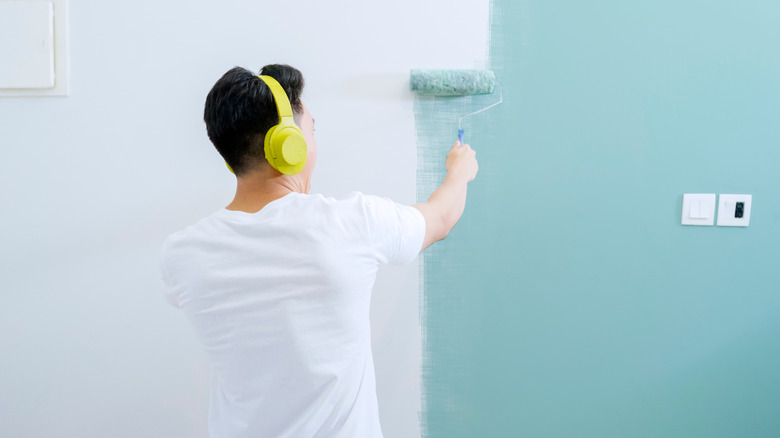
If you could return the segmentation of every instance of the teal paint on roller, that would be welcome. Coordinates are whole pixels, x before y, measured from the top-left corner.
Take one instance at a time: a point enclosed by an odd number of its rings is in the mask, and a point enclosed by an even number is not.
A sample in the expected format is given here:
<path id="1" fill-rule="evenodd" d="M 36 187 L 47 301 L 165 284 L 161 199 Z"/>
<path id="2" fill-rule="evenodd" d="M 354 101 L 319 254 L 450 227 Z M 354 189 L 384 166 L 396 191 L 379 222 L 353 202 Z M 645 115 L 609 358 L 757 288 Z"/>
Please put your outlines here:
<path id="1" fill-rule="evenodd" d="M 418 95 L 437 96 L 461 96 L 479 94 L 490 94 L 494 91 L 496 80 L 494 72 L 483 70 L 467 70 L 463 69 L 457 70 L 435 69 L 412 69 L 410 79 L 410 90 Z"/>
<path id="2" fill-rule="evenodd" d="M 480 94 L 492 94 L 497 83 L 494 71 L 458 69 L 451 70 L 443 69 L 412 69 L 410 76 L 410 90 L 418 95 L 430 96 L 453 97 Z M 502 88 L 499 82 L 499 101 L 481 109 L 460 117 L 458 125 L 458 139 L 463 144 L 463 134 L 462 123 L 463 119 L 491 108 L 503 102 Z"/>

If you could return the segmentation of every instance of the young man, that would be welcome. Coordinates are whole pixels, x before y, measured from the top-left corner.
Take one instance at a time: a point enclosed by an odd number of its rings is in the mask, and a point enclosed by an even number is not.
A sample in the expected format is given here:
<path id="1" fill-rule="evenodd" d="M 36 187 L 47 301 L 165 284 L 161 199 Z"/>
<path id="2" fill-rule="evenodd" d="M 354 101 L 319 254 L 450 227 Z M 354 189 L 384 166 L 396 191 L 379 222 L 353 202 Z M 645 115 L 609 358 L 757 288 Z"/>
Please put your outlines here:
<path id="1" fill-rule="evenodd" d="M 355 193 L 341 200 L 308 194 L 317 155 L 317 144 L 314 137 L 314 120 L 300 98 L 304 82 L 300 71 L 285 65 L 268 65 L 258 75 L 239 67 L 230 70 L 217 81 L 206 100 L 204 117 L 209 137 L 238 179 L 234 201 L 194 225 L 170 236 L 163 246 L 161 268 L 169 302 L 184 311 L 214 366 L 210 390 L 209 429 L 211 438 L 308 437 L 382 438 L 378 414 L 369 324 L 369 302 L 379 264 L 412 262 L 421 250 L 446 237 L 464 210 L 468 182 L 475 178 L 478 168 L 474 150 L 457 142 L 447 156 L 445 180 L 425 204 L 404 207 L 387 199 Z M 305 141 L 299 162 L 301 169 L 275 168 L 278 155 L 291 155 L 288 148 L 285 153 L 266 152 L 265 137 L 275 138 L 268 130 L 279 123 L 286 100 Z"/>

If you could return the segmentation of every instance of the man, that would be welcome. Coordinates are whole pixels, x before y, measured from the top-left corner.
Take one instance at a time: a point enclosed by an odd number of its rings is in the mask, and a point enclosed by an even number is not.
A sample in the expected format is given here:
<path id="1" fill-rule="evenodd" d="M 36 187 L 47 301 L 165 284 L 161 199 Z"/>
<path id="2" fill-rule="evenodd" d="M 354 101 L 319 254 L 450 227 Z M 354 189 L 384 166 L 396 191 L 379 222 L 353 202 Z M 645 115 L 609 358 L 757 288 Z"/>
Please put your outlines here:
<path id="1" fill-rule="evenodd" d="M 267 65 L 258 75 L 239 67 L 231 69 L 217 81 L 206 100 L 204 117 L 209 137 L 238 179 L 235 197 L 228 206 L 168 238 L 163 246 L 161 268 L 169 302 L 185 312 L 213 365 L 210 393 L 209 426 L 211 438 L 308 437 L 382 438 L 378 414 L 369 324 L 369 307 L 371 291 L 379 264 L 412 262 L 420 251 L 446 236 L 464 211 L 468 183 L 475 178 L 478 168 L 474 150 L 456 142 L 446 159 L 447 176 L 425 205 L 403 206 L 386 199 L 355 193 L 341 200 L 308 194 L 317 155 L 313 118 L 300 98 L 304 83 L 301 72 L 287 65 Z M 267 152 L 265 138 L 276 137 L 268 130 L 280 122 L 287 100 L 303 137 L 300 172 L 276 167 L 277 153 Z"/>

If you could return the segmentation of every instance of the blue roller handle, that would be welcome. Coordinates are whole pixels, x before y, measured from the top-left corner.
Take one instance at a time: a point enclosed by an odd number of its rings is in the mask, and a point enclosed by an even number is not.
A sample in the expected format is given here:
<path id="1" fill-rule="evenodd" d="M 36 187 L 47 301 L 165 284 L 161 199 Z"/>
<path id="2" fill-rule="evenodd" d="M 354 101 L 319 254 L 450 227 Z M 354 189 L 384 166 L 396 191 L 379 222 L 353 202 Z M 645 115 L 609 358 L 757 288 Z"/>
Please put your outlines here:
<path id="1" fill-rule="evenodd" d="M 459 129 L 458 132 L 458 138 L 461 144 L 463 144 L 463 139 L 464 131 L 463 129 Z"/>

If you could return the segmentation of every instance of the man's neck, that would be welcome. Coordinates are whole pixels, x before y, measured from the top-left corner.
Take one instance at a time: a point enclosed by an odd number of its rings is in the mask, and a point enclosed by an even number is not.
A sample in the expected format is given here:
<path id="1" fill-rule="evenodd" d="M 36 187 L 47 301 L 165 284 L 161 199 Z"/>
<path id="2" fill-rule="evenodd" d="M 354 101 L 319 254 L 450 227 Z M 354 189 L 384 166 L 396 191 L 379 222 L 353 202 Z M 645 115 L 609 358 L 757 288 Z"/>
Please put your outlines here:
<path id="1" fill-rule="evenodd" d="M 252 213 L 256 213 L 269 203 L 287 195 L 292 192 L 303 193 L 308 193 L 308 183 L 302 180 L 301 175 L 287 176 L 265 166 L 260 170 L 238 177 L 235 198 L 225 209 Z"/>

